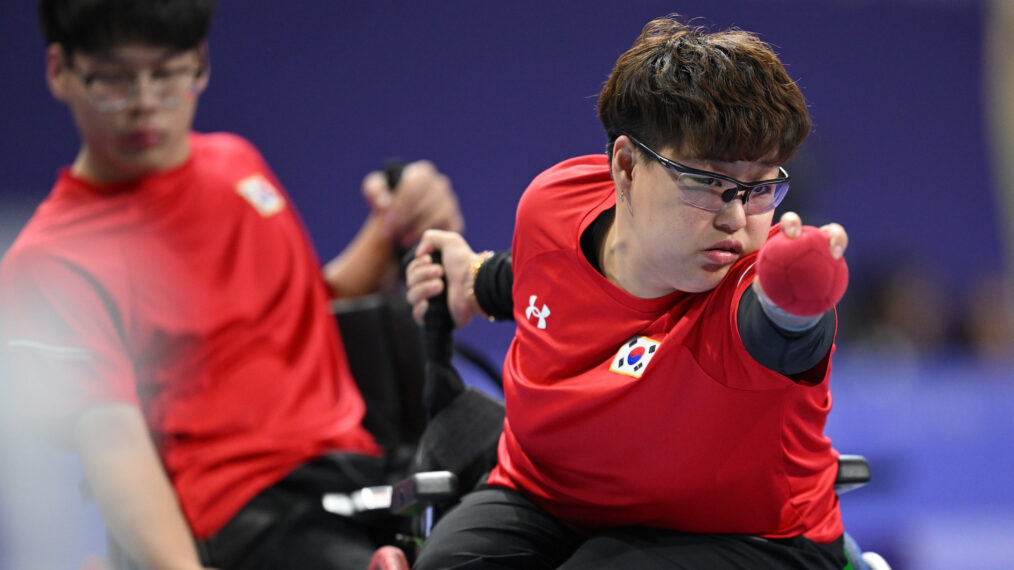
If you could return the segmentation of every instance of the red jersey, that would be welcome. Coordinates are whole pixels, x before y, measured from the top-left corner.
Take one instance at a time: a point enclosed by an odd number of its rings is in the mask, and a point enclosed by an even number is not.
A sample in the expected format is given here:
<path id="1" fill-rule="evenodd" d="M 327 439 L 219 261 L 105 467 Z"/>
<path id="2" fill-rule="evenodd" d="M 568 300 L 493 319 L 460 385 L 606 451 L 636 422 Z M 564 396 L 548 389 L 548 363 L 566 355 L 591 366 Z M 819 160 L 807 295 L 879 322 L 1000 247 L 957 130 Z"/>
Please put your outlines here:
<path id="1" fill-rule="evenodd" d="M 741 533 L 775 538 L 802 535 L 819 542 L 830 542 L 843 533 L 834 485 L 838 458 L 823 430 L 832 399 L 828 389 L 829 356 L 801 384 L 760 365 L 748 354 L 739 337 L 735 316 L 739 300 L 753 279 L 754 253 L 736 262 L 716 289 L 701 293 L 675 292 L 659 299 L 640 299 L 618 288 L 592 267 L 580 249 L 580 235 L 602 212 L 615 205 L 615 190 L 605 156 L 584 156 L 561 163 L 535 178 L 519 204 L 513 244 L 513 299 L 517 331 L 504 363 L 504 381 L 507 415 L 490 483 L 521 490 L 542 508 L 576 528 L 641 525 L 701 533 Z"/>
<path id="2" fill-rule="evenodd" d="M 352 378 L 328 304 L 329 296 L 318 262 L 290 200 L 257 151 L 235 135 L 196 135 L 191 135 L 191 158 L 182 166 L 132 182 L 97 186 L 78 179 L 66 169 L 7 255 L 0 271 L 0 308 L 3 312 L 5 355 L 15 370 L 12 379 L 45 399 L 24 403 L 49 420 L 71 418 L 83 408 L 106 402 L 125 402 L 140 406 L 160 456 L 196 537 L 206 538 L 218 531 L 247 501 L 309 459 L 333 449 L 376 454 L 379 448 L 361 424 L 365 406 Z"/>

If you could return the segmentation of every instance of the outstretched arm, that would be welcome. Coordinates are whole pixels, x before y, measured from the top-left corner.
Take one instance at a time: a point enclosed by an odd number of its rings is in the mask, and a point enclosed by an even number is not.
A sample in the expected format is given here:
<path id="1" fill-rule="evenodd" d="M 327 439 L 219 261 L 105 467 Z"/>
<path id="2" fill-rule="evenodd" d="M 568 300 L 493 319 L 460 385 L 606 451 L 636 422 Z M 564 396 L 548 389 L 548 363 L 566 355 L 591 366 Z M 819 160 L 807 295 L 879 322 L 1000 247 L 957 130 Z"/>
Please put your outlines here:
<path id="1" fill-rule="evenodd" d="M 839 224 L 829 224 L 818 229 L 810 227 L 805 230 L 797 213 L 789 212 L 781 217 L 781 234 L 773 237 L 762 248 L 757 264 L 757 277 L 748 291 L 743 296 L 737 309 L 737 322 L 740 335 L 746 349 L 762 365 L 790 377 L 806 372 L 824 359 L 833 344 L 836 321 L 833 308 L 847 286 L 847 270 L 843 257 L 848 240 L 844 229 Z"/>

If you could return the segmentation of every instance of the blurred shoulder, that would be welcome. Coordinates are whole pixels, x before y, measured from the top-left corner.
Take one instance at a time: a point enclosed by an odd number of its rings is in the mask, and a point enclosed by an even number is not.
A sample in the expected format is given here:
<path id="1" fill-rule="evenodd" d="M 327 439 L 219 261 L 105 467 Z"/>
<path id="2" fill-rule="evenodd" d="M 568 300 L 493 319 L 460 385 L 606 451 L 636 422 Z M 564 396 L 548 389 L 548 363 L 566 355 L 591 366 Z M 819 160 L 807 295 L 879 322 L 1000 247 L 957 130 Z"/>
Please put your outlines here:
<path id="1" fill-rule="evenodd" d="M 226 132 L 216 132 L 212 133 L 192 133 L 191 138 L 191 146 L 195 155 L 206 161 L 221 162 L 250 161 L 260 163 L 264 162 L 262 155 L 254 144 L 242 136 Z"/>

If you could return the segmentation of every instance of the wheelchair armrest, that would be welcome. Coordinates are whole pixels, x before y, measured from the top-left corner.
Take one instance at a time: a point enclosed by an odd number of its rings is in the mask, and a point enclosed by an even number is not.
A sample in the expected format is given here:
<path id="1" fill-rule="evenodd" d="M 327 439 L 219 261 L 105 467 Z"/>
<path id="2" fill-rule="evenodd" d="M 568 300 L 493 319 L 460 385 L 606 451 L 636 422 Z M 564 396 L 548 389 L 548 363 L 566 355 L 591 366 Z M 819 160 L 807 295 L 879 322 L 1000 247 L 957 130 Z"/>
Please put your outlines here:
<path id="1" fill-rule="evenodd" d="M 838 471 L 834 486 L 835 490 L 839 495 L 846 492 L 866 485 L 871 479 L 871 473 L 869 465 L 867 461 L 863 456 L 857 455 L 840 455 L 838 461 Z"/>
<path id="2" fill-rule="evenodd" d="M 458 477 L 450 471 L 429 471 L 414 474 L 393 485 L 365 487 L 349 493 L 325 493 L 322 497 L 322 505 L 325 511 L 348 517 L 362 518 L 390 512 L 397 515 L 414 515 L 426 507 L 457 498 L 458 494 Z"/>
<path id="3" fill-rule="evenodd" d="M 385 513 L 390 510 L 392 495 L 393 495 L 392 486 L 383 486 L 365 487 L 350 493 L 325 493 L 322 497 L 322 505 L 325 511 L 348 517 L 370 516 L 375 513 Z"/>
<path id="4" fill-rule="evenodd" d="M 458 477 L 450 471 L 431 471 L 417 473 L 397 483 L 393 487 L 391 501 L 391 510 L 395 515 L 414 514 L 422 511 L 427 506 L 456 498 L 458 494 Z"/>

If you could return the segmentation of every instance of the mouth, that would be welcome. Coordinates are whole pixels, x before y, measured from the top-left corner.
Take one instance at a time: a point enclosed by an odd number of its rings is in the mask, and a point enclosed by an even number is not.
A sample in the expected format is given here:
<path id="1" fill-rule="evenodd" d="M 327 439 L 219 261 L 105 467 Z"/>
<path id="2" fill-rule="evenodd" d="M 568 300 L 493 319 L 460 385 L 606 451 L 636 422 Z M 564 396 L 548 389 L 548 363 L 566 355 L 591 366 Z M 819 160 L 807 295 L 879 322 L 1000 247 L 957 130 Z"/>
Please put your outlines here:
<path id="1" fill-rule="evenodd" d="M 713 245 L 705 250 L 706 251 L 728 252 L 739 256 L 743 250 L 743 246 L 739 241 L 730 239 L 728 240 L 724 240 Z"/>
<path id="2" fill-rule="evenodd" d="M 136 150 L 145 150 L 153 147 L 159 144 L 164 136 L 160 131 L 153 129 L 138 129 L 127 132 L 122 136 L 122 140 L 130 147 Z"/>
<path id="3" fill-rule="evenodd" d="M 722 266 L 731 264 L 740 258 L 743 251 L 743 247 L 741 243 L 735 240 L 723 240 L 702 251 L 704 257 L 713 264 Z"/>

